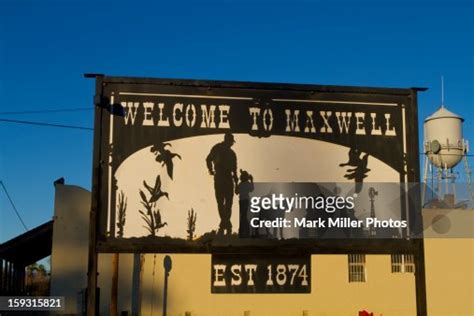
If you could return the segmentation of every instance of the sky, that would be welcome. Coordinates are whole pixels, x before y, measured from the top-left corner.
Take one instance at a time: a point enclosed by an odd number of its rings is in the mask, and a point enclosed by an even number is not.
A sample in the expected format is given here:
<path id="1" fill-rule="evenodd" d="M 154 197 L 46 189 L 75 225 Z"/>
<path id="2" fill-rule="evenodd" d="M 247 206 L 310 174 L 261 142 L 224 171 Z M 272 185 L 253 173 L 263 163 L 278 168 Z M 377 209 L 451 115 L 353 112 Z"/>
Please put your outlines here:
<path id="1" fill-rule="evenodd" d="M 384 87 L 426 87 L 430 90 L 419 94 L 419 117 L 421 130 L 422 120 L 440 106 L 440 75 L 445 77 L 445 103 L 448 109 L 465 117 L 464 132 L 465 138 L 474 140 L 474 112 L 470 110 L 474 102 L 474 0 L 333 1 L 129 1 L 84 1 L 0 0 L 0 119 L 24 120 L 89 127 L 93 126 L 93 112 L 89 110 L 70 112 L 13 115 L 4 112 L 91 108 L 94 92 L 94 80 L 82 78 L 85 72 L 124 76 L 228 80 Z M 52 219 L 54 207 L 54 181 L 63 176 L 67 183 L 90 189 L 92 173 L 92 131 L 22 125 L 0 122 L 0 177 L 29 229 Z M 4 193 L 0 191 L 0 243 L 25 231 Z"/>

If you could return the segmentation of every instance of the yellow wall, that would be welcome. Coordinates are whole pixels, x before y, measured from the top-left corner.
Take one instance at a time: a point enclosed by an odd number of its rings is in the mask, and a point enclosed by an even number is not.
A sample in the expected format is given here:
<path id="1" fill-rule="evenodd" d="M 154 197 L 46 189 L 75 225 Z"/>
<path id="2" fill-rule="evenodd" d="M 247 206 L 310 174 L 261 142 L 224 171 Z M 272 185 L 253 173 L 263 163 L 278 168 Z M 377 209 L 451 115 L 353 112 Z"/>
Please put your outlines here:
<path id="1" fill-rule="evenodd" d="M 472 239 L 431 239 L 425 241 L 425 250 L 428 308 L 428 315 L 439 316 L 469 316 L 474 315 L 474 240 Z"/>
<path id="2" fill-rule="evenodd" d="M 367 256 L 367 283 L 348 283 L 347 255 L 330 255 L 312 256 L 312 294 L 211 294 L 211 257 L 207 255 L 172 255 L 173 265 L 169 280 L 169 315 L 184 315 L 184 311 L 191 311 L 193 315 L 244 315 L 244 311 L 251 311 L 250 315 L 303 315 L 303 310 L 309 311 L 309 315 L 357 315 L 357 311 L 364 309 L 386 316 L 395 315 L 415 315 L 415 303 L 414 278 L 413 274 L 391 274 L 390 256 Z M 162 265 L 164 255 L 156 255 L 154 290 L 152 295 L 151 290 L 153 279 L 153 255 L 146 255 L 143 286 L 149 294 L 143 296 L 142 315 L 151 315 L 151 299 L 155 298 L 153 315 L 161 314 L 163 281 L 164 271 Z"/>
<path id="3" fill-rule="evenodd" d="M 474 315 L 474 209 L 460 210 L 424 209 L 423 213 L 425 230 L 425 258 L 427 289 L 428 309 L 428 315 L 439 316 L 469 316 Z"/>

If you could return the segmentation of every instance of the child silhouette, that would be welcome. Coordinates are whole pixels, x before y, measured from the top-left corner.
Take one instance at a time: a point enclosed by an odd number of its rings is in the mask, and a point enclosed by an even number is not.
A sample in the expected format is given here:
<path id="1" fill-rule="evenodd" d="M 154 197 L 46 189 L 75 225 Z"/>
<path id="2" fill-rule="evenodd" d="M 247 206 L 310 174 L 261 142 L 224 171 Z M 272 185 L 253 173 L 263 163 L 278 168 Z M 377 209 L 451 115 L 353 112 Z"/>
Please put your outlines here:
<path id="1" fill-rule="evenodd" d="M 253 176 L 244 170 L 240 169 L 240 180 L 235 189 L 235 193 L 239 195 L 239 237 L 248 238 L 250 234 L 250 224 L 248 220 L 248 212 L 250 204 L 250 194 L 254 189 Z"/>

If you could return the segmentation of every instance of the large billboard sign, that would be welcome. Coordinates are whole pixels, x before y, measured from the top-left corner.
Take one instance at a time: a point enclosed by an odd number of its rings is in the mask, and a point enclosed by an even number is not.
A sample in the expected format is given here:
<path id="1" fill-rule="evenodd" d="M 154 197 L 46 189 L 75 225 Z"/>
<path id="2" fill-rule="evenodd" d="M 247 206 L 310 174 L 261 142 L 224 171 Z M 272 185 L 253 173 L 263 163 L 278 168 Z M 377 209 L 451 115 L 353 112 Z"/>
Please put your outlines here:
<path id="1" fill-rule="evenodd" d="M 293 184 L 339 183 L 324 189 L 353 197 L 362 208 L 353 212 L 354 219 L 371 217 L 376 189 L 370 184 L 386 182 L 407 184 L 418 180 L 417 124 L 417 89 L 396 89 L 182 80 L 105 77 L 98 77 L 96 103 L 94 193 L 97 217 L 98 251 L 131 252 L 238 252 L 253 249 L 268 249 L 276 245 L 289 249 L 312 247 L 316 244 L 333 246 L 339 249 L 363 249 L 368 242 L 364 239 L 351 241 L 298 238 L 298 234 L 268 238 L 258 238 L 263 234 L 274 236 L 264 224 L 252 234 L 243 227 L 250 224 L 244 210 L 249 208 L 248 201 L 256 194 L 264 195 L 294 191 Z M 409 220 L 409 203 L 402 197 L 394 209 L 380 205 L 378 213 L 386 220 L 389 215 L 400 222 Z M 399 236 L 404 236 L 410 225 L 405 224 L 398 227 Z M 270 222 L 275 217 L 260 216 Z M 312 236 L 307 230 L 305 237 Z"/>

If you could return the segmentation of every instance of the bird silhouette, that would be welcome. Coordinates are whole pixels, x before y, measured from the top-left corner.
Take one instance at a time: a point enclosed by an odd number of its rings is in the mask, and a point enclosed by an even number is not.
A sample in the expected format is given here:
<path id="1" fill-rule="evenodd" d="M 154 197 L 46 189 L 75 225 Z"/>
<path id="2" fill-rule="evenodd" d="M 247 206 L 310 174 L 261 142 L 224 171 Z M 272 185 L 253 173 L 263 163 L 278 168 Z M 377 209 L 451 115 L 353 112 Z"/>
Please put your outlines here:
<path id="1" fill-rule="evenodd" d="M 166 166 L 166 169 L 168 174 L 171 179 L 173 179 L 173 158 L 178 157 L 181 161 L 181 157 L 179 154 L 171 152 L 170 150 L 166 149 L 166 147 L 170 147 L 173 146 L 169 143 L 156 143 L 151 147 L 150 151 L 154 153 L 156 158 L 155 158 L 157 162 L 161 163 L 162 166 Z"/>
<path id="2" fill-rule="evenodd" d="M 347 163 L 343 163 L 339 164 L 340 167 L 347 166 L 357 166 L 359 160 L 360 152 L 359 150 L 355 148 L 351 148 L 348 155 L 349 157 L 349 159 Z"/>
<path id="3" fill-rule="evenodd" d="M 354 148 L 351 148 L 348 155 L 349 159 L 347 163 L 342 163 L 338 166 L 344 167 L 342 166 L 352 166 L 356 168 L 347 169 L 345 176 L 344 174 L 345 179 L 354 180 L 356 184 L 355 193 L 359 193 L 362 188 L 363 179 L 367 177 L 367 173 L 372 169 L 367 168 L 368 164 L 368 160 L 369 154 L 365 154 L 361 159 L 360 154 L 361 154 L 359 150 Z"/>
<path id="4" fill-rule="evenodd" d="M 147 184 L 144 180 L 143 183 L 146 189 L 147 189 L 151 196 L 149 202 L 152 203 L 158 201 L 160 198 L 164 196 L 169 199 L 169 197 L 168 193 L 161 190 L 161 180 L 160 175 L 158 175 L 155 181 L 155 185 L 152 187 Z"/>
<path id="5" fill-rule="evenodd" d="M 165 227 L 163 226 L 167 226 L 167 222 L 162 222 L 162 220 L 161 215 L 159 210 L 158 210 L 154 212 L 154 221 L 156 228 L 158 228 L 159 229 Z"/>

